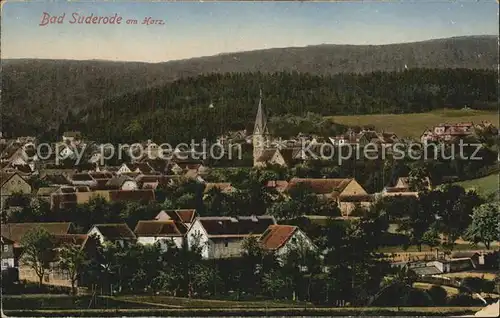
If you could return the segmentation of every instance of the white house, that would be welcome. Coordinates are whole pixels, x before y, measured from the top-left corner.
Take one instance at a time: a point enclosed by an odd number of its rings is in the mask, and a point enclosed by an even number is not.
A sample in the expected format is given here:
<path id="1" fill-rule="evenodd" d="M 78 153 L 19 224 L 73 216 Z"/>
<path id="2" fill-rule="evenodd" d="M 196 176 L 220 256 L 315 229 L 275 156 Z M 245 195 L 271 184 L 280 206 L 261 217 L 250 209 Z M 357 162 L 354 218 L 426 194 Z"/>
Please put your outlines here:
<path id="1" fill-rule="evenodd" d="M 106 186 L 108 189 L 127 190 L 137 190 L 140 188 L 139 187 L 136 180 L 128 176 L 124 175 L 119 175 L 121 176 L 116 176 L 112 178 L 107 181 Z"/>
<path id="2" fill-rule="evenodd" d="M 3 236 L 1 236 L 1 271 L 9 269 L 7 268 L 11 268 L 15 267 L 15 263 L 13 245 L 14 247 L 14 241 L 11 240 Z"/>
<path id="3" fill-rule="evenodd" d="M 134 232 L 137 238 L 137 242 L 144 245 L 154 244 L 158 242 L 165 251 L 169 245 L 169 243 L 174 244 L 177 248 L 181 248 L 183 241 L 185 232 L 186 234 L 187 228 L 182 223 L 171 220 L 163 221 L 154 220 L 152 221 L 139 221 L 136 226 Z"/>
<path id="4" fill-rule="evenodd" d="M 91 236 L 95 235 L 101 243 L 110 242 L 121 245 L 122 247 L 129 243 L 133 242 L 137 239 L 133 231 L 124 223 L 120 223 L 118 224 L 96 224 L 89 230 L 87 234 Z"/>
<path id="5" fill-rule="evenodd" d="M 270 216 L 255 216 L 243 217 L 198 217 L 194 222 L 186 234 L 187 243 L 191 247 L 197 243 L 201 248 L 201 254 L 204 259 L 213 259 L 239 257 L 242 253 L 242 244 L 246 238 L 253 236 L 260 237 L 267 229 L 269 225 L 276 224 L 274 217 Z"/>
<path id="6" fill-rule="evenodd" d="M 306 248 L 314 251 L 316 247 L 310 238 L 296 226 L 284 225 L 279 225 L 270 225 L 266 231 L 261 235 L 260 242 L 264 249 L 275 252 L 277 256 L 284 256 L 291 248 Z"/>

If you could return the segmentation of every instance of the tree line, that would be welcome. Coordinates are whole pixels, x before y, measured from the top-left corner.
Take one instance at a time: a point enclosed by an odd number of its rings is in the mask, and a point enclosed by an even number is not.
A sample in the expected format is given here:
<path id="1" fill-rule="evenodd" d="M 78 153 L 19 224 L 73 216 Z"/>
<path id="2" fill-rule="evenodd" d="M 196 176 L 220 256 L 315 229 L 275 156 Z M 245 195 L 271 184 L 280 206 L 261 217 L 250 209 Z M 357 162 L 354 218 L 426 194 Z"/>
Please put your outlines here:
<path id="1" fill-rule="evenodd" d="M 375 72 L 367 74 L 314 75 L 309 73 L 288 72 L 272 73 L 240 73 L 210 74 L 180 79 L 171 83 L 109 97 L 92 106 L 78 111 L 69 111 L 65 119 L 60 121 L 58 129 L 46 130 L 42 137 L 49 139 L 56 138 L 65 130 L 80 130 L 91 139 L 113 143 L 152 139 L 173 143 L 194 139 L 200 140 L 204 138 L 212 140 L 218 135 L 231 130 L 252 129 L 259 97 L 259 90 L 263 89 L 263 102 L 270 116 L 293 115 L 303 115 L 310 112 L 322 115 L 347 115 L 424 112 L 445 107 L 459 109 L 466 106 L 476 109 L 494 109 L 497 95 L 496 73 L 492 70 L 448 69 L 412 69 L 401 72 Z M 26 127 L 22 124 L 25 129 L 22 133 L 40 135 L 41 127 Z M 5 122 L 6 132 L 19 132 L 20 128 Z"/>

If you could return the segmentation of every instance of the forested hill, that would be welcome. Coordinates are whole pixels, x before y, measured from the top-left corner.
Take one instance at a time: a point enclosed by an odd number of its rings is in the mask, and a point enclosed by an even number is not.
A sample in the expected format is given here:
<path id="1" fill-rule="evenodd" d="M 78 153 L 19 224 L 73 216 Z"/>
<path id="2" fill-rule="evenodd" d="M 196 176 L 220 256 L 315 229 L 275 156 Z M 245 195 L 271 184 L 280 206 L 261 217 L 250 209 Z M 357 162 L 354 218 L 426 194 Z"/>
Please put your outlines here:
<path id="1" fill-rule="evenodd" d="M 341 115 L 380 113 L 405 113 L 422 112 L 442 108 L 460 108 L 467 106 L 476 109 L 496 109 L 497 93 L 497 73 L 492 70 L 444 69 L 415 69 L 402 72 L 378 72 L 367 74 L 357 74 L 318 75 L 282 72 L 269 74 L 261 73 L 236 73 L 214 74 L 179 80 L 167 85 L 124 95 L 106 100 L 103 104 L 93 107 L 68 121 L 61 129 L 78 128 L 94 139 L 128 142 L 140 139 L 150 139 L 180 142 L 192 139 L 210 138 L 223 131 L 248 128 L 252 127 L 258 103 L 259 89 L 263 89 L 263 102 L 270 117 L 288 114 L 303 115 L 309 112 L 325 115 Z"/>
<path id="2" fill-rule="evenodd" d="M 93 105 L 100 105 L 102 101 L 132 92 L 155 86 L 161 86 L 178 79 L 212 73 L 230 73 L 295 71 L 317 75 L 328 75 L 342 73 L 369 73 L 373 71 L 400 71 L 406 68 L 451 68 L 496 69 L 498 58 L 498 44 L 496 36 L 471 36 L 382 46 L 322 45 L 299 48 L 284 48 L 235 53 L 155 64 L 128 62 L 51 60 L 2 60 L 2 130 L 8 134 L 39 134 L 51 129 L 58 129 L 60 124 L 70 116 L 82 116 L 78 114 Z"/>

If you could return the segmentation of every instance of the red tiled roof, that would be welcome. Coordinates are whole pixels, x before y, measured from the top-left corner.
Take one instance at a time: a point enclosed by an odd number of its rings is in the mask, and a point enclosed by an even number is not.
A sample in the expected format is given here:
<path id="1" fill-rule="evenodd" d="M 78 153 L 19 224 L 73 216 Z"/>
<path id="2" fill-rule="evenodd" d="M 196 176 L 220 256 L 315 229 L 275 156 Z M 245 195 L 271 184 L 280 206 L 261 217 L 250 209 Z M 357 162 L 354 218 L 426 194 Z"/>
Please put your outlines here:
<path id="1" fill-rule="evenodd" d="M 53 235 L 57 235 L 66 234 L 70 233 L 71 229 L 71 223 L 44 223 L 41 222 L 37 223 L 10 223 L 1 225 L 1 232 L 3 236 L 17 243 L 20 243 L 25 234 L 31 230 L 39 227 L 43 228 Z"/>
<path id="2" fill-rule="evenodd" d="M 342 192 L 353 179 L 346 178 L 344 179 L 316 179 L 308 178 L 310 179 L 302 178 L 292 178 L 288 185 L 287 190 L 291 189 L 299 184 L 305 184 L 313 193 L 318 194 L 329 194 L 335 191 Z"/>
<path id="3" fill-rule="evenodd" d="M 281 247 L 290 239 L 297 229 L 297 226 L 283 225 L 270 225 L 264 233 L 260 239 L 260 243 L 264 249 L 273 250 L 279 249 Z"/>
<path id="4" fill-rule="evenodd" d="M 184 223 L 191 223 L 193 222 L 195 217 L 196 217 L 196 210 L 194 209 L 180 209 L 176 210 L 165 210 L 160 212 L 156 217 L 157 220 L 168 220 L 164 217 L 168 217 L 168 219 Z"/>
<path id="5" fill-rule="evenodd" d="M 113 190 L 109 192 L 110 201 L 146 201 L 150 202 L 155 200 L 155 194 L 153 190 L 149 189 L 143 189 L 139 190 Z"/>
<path id="6" fill-rule="evenodd" d="M 71 176 L 71 180 L 74 181 L 93 181 L 93 179 L 90 175 L 89 173 L 76 173 Z"/>
<path id="7" fill-rule="evenodd" d="M 268 226 L 276 223 L 273 217 L 268 216 L 246 217 L 240 217 L 242 216 L 234 218 L 230 217 L 202 217 L 198 218 L 202 226 L 203 226 L 209 237 L 243 237 L 251 235 L 260 235 L 265 232 Z"/>
<path id="8" fill-rule="evenodd" d="M 279 191 L 283 191 L 287 189 L 288 183 L 286 180 L 273 180 L 267 182 L 266 187 L 271 188 L 275 188 Z"/>
<path id="9" fill-rule="evenodd" d="M 182 236 L 186 231 L 186 227 L 172 220 L 162 221 L 155 220 L 153 221 L 139 221 L 136 226 L 134 232 L 136 236 L 158 237 Z"/>

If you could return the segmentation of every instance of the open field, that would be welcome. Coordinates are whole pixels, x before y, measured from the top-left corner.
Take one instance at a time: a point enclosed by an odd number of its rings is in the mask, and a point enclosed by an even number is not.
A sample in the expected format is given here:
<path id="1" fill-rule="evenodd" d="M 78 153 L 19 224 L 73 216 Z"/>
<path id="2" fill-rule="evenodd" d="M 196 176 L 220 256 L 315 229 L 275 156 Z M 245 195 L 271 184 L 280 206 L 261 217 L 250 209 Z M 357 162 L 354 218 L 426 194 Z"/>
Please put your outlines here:
<path id="1" fill-rule="evenodd" d="M 476 277 L 483 278 L 489 280 L 494 280 L 495 278 L 495 274 L 494 272 L 474 271 L 465 271 L 467 272 L 448 273 L 440 275 L 441 276 L 451 278 L 459 278 L 472 277 Z"/>
<path id="2" fill-rule="evenodd" d="M 199 316 L 290 316 L 354 316 L 358 315 L 377 316 L 451 316 L 470 315 L 484 308 L 482 307 L 335 307 L 333 308 L 260 308 L 234 309 L 230 308 L 214 309 L 138 309 L 94 309 L 72 310 L 4 310 L 4 314 L 9 316 L 36 317 L 45 317 L 50 316 L 55 317 L 82 316 L 93 317 L 104 316 L 108 317 L 147 316 L 182 316 L 186 317 Z"/>
<path id="3" fill-rule="evenodd" d="M 113 298 L 120 301 L 125 301 L 146 303 L 164 306 L 168 306 L 174 308 L 281 308 L 288 307 L 292 308 L 296 307 L 300 308 L 309 307 L 314 307 L 313 303 L 286 301 L 275 301 L 271 300 L 253 301 L 216 300 L 208 299 L 199 299 L 165 296 L 119 296 Z"/>
<path id="4" fill-rule="evenodd" d="M 441 287 L 448 293 L 448 297 L 456 295 L 460 293 L 459 289 L 458 288 L 444 285 L 438 285 Z M 422 289 L 423 290 L 427 290 L 431 288 L 434 284 L 427 283 L 423 282 L 415 282 L 413 285 L 414 288 Z M 481 297 L 486 297 L 497 298 L 500 296 L 499 295 L 491 293 L 481 293 Z M 475 298 L 479 298 L 477 294 L 473 292 L 472 297 Z"/>
<path id="5" fill-rule="evenodd" d="M 446 122 L 451 123 L 470 121 L 477 123 L 484 121 L 489 121 L 498 127 L 498 112 L 492 111 L 464 110 L 454 110 L 445 109 L 424 113 L 398 114 L 382 114 L 368 115 L 332 116 L 328 118 L 337 123 L 352 126 L 356 126 L 374 125 L 377 130 L 381 130 L 393 132 L 399 137 L 419 138 L 425 129 L 430 128 L 440 123 Z"/>
<path id="6" fill-rule="evenodd" d="M 495 174 L 480 178 L 458 182 L 456 183 L 466 189 L 475 189 L 478 194 L 482 196 L 487 196 L 498 191 L 499 187 L 499 174 L 495 173 Z"/>
<path id="7" fill-rule="evenodd" d="M 448 297 L 459 294 L 459 292 L 458 288 L 452 287 L 451 286 L 439 285 L 440 286 L 447 292 L 448 296 Z M 415 282 L 413 285 L 414 288 L 422 289 L 423 290 L 427 290 L 431 288 L 431 287 L 435 285 L 433 284 L 421 282 Z"/>

